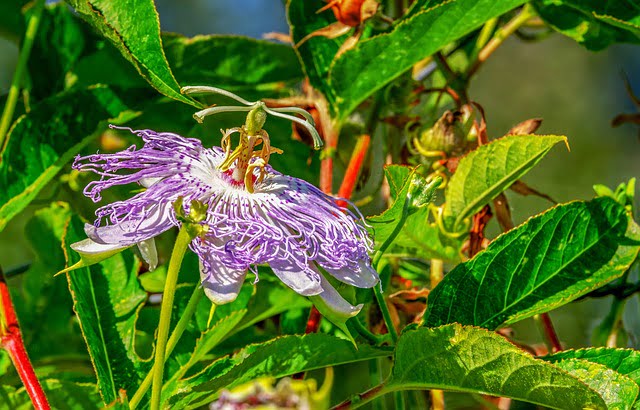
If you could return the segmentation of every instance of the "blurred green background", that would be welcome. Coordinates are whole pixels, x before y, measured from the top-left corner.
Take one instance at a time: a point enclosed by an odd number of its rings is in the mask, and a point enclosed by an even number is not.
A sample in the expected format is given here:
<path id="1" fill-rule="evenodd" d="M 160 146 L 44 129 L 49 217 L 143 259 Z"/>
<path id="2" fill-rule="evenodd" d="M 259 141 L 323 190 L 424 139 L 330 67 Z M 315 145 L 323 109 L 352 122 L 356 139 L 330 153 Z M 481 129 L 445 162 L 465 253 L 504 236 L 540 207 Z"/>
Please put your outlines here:
<path id="1" fill-rule="evenodd" d="M 483 66 L 471 85 L 470 98 L 485 107 L 490 137 L 498 137 L 507 132 L 510 127 L 528 118 L 539 117 L 545 119 L 538 133 L 567 135 L 570 141 L 571 152 L 558 145 L 525 179 L 526 183 L 562 202 L 577 199 L 587 199 L 593 196 L 592 185 L 598 183 L 614 186 L 633 177 L 640 177 L 640 143 L 637 126 L 629 124 L 613 129 L 609 123 L 619 113 L 636 111 L 624 88 L 622 73 L 626 73 L 634 89 L 640 96 L 640 47 L 618 45 L 597 53 L 587 51 L 573 41 L 558 34 L 553 34 L 542 42 L 526 43 L 511 37 Z M 245 0 L 223 1 L 199 0 L 156 0 L 162 30 L 189 35 L 217 33 L 246 35 L 256 37 L 268 32 L 287 32 L 285 9 L 281 0 Z M 610 301 L 605 299 L 571 304 L 551 314 L 561 339 L 573 346 L 589 345 L 592 329 L 607 312 Z M 0 266 L 7 270 L 29 262 L 33 256 L 23 236 L 24 224 L 31 212 L 43 204 L 34 204 L 11 223 L 0 236 Z M 7 93 L 17 58 L 17 46 L 0 38 L 0 92 Z M 509 195 L 516 222 L 521 222 L 528 217 L 549 207 L 549 203 L 539 198 Z M 640 308 L 635 297 L 629 303 L 625 318 L 633 347 L 640 347 Z M 525 321 L 516 327 L 517 336 L 529 342 L 539 339 L 532 321 Z"/>

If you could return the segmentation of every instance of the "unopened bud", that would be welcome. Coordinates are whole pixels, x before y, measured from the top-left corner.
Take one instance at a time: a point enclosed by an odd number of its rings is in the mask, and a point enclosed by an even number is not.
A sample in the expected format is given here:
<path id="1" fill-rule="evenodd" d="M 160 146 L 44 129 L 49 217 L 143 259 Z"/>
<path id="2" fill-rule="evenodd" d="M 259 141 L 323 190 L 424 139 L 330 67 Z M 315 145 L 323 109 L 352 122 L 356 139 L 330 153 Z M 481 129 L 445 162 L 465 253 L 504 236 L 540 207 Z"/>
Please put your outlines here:
<path id="1" fill-rule="evenodd" d="M 442 184 L 442 177 L 436 177 L 429 180 L 416 172 L 412 179 L 408 194 L 408 200 L 411 201 L 410 206 L 410 212 L 414 212 L 426 206 L 433 201 L 435 194 L 437 188 Z"/>
<path id="2" fill-rule="evenodd" d="M 447 156 L 460 154 L 464 149 L 471 133 L 474 122 L 474 112 L 470 106 L 464 105 L 460 110 L 455 112 L 447 111 L 442 116 L 432 127 L 421 133 L 416 142 L 416 146 L 421 153 L 430 152 L 436 153 L 441 152 Z"/>

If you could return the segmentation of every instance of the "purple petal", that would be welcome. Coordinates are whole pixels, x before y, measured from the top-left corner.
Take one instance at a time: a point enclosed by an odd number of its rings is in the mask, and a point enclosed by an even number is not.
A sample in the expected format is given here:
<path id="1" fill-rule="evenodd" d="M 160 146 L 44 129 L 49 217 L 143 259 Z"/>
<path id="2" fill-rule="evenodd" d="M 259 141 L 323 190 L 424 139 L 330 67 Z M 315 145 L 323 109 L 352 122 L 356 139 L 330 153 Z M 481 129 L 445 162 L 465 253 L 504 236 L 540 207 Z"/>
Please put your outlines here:
<path id="1" fill-rule="evenodd" d="M 363 306 L 363 304 L 359 304 L 355 306 L 352 305 L 343 298 L 339 293 L 329 282 L 324 276 L 318 273 L 320 277 L 322 289 L 322 292 L 316 296 L 320 298 L 335 315 L 344 319 L 355 316 L 359 313 Z M 313 269 L 316 269 L 314 265 Z"/>
<path id="2" fill-rule="evenodd" d="M 152 208 L 144 210 L 135 215 L 131 215 L 126 219 L 115 224 L 98 227 L 88 224 L 85 225 L 85 231 L 88 237 L 97 243 L 106 244 L 133 245 L 151 238 L 169 229 L 174 225 L 171 219 L 170 214 L 172 208 L 170 203 L 154 204 Z"/>
<path id="3" fill-rule="evenodd" d="M 371 288 L 379 282 L 379 278 L 378 274 L 370 265 L 370 261 L 360 260 L 358 262 L 357 269 L 353 269 L 346 267 L 337 269 L 327 268 L 323 267 L 327 272 L 337 279 L 344 283 L 361 288 Z"/>
<path id="4" fill-rule="evenodd" d="M 235 300 L 239 293 L 246 276 L 247 270 L 243 270 L 233 269 L 226 266 L 214 257 L 209 257 L 203 262 L 201 257 L 200 266 L 201 282 L 206 296 L 214 303 L 218 305 L 229 303 Z"/>
<path id="5" fill-rule="evenodd" d="M 273 261 L 270 265 L 273 271 L 283 283 L 299 294 L 305 296 L 310 296 L 317 295 L 323 292 L 322 279 L 323 276 L 309 268 L 305 271 L 301 270 L 299 266 L 289 263 L 287 260 Z"/>

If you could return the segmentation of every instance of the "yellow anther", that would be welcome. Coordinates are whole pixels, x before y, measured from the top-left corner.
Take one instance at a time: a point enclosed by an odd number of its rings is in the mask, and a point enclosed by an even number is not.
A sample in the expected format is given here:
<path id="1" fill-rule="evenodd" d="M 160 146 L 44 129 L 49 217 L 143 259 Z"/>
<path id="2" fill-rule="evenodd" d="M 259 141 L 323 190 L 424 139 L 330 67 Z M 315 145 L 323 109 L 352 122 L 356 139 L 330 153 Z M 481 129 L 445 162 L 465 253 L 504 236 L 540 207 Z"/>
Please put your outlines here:
<path id="1" fill-rule="evenodd" d="M 261 129 L 251 135 L 245 126 L 238 128 L 234 128 L 222 131 L 223 135 L 221 142 L 221 146 L 225 152 L 225 158 L 218 167 L 223 172 L 233 169 L 232 177 L 236 182 L 244 181 L 244 185 L 248 192 L 253 193 L 255 182 L 261 182 L 266 174 L 264 170 L 269 161 L 271 153 L 282 153 L 282 150 L 270 146 L 270 140 L 267 132 Z M 237 131 L 239 134 L 239 142 L 237 147 L 232 152 L 231 147 L 231 135 Z M 255 168 L 260 168 L 260 172 L 256 181 L 253 178 L 253 173 Z M 258 145 L 262 145 L 259 149 L 255 149 Z"/>
<path id="2" fill-rule="evenodd" d="M 253 172 L 254 168 L 260 168 L 260 173 L 258 179 L 257 177 L 257 182 L 262 182 L 264 177 L 265 173 L 264 169 L 267 163 L 262 158 L 258 158 L 252 163 L 248 165 L 246 170 L 244 182 L 246 188 L 249 193 L 254 193 L 254 187 Z"/>

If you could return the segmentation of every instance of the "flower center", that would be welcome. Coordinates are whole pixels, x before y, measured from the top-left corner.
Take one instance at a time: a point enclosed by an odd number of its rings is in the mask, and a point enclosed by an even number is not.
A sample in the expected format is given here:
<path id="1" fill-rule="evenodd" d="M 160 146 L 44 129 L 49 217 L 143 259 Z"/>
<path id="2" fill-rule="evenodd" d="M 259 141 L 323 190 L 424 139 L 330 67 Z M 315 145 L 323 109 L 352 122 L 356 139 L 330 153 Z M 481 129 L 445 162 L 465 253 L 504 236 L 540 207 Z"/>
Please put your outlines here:
<path id="1" fill-rule="evenodd" d="M 225 153 L 225 159 L 218 167 L 222 172 L 226 172 L 230 171 L 230 175 L 233 180 L 239 183 L 243 182 L 248 192 L 253 193 L 255 181 L 260 182 L 263 180 L 266 173 L 265 168 L 269 161 L 271 153 L 282 153 L 282 150 L 271 146 L 268 134 L 262 127 L 266 120 L 266 113 L 264 110 L 264 104 L 260 104 L 248 113 L 245 125 L 227 130 L 223 133 L 223 137 L 221 141 L 221 146 Z M 239 144 L 232 152 L 231 145 L 231 135 L 237 131 L 239 134 Z M 259 175 L 255 179 L 254 174 L 254 168 L 259 168 Z"/>

